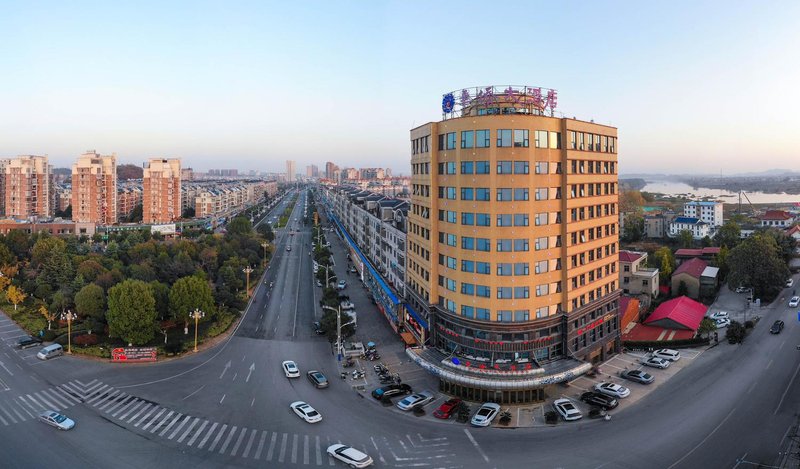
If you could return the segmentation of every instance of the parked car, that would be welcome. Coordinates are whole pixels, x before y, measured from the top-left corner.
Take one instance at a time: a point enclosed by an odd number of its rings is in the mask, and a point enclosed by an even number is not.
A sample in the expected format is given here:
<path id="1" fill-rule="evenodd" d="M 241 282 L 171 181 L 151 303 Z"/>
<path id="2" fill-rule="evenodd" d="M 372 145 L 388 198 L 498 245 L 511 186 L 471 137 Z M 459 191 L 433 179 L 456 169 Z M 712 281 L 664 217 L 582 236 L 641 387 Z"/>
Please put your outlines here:
<path id="1" fill-rule="evenodd" d="M 642 362 L 644 365 L 662 369 L 666 369 L 670 366 L 671 362 L 662 358 L 654 357 L 650 357 Z"/>
<path id="2" fill-rule="evenodd" d="M 796 296 L 793 296 L 790 300 L 788 306 L 791 307 L 797 307 L 799 304 L 800 306 L 800 297 Z"/>
<path id="3" fill-rule="evenodd" d="M 401 384 L 393 384 L 381 387 L 373 390 L 371 394 L 375 399 L 382 399 L 385 397 L 390 397 L 401 394 L 410 394 L 412 390 L 411 386 L 402 382 Z"/>
<path id="4" fill-rule="evenodd" d="M 596 392 L 590 392 L 585 392 L 580 396 L 580 400 L 588 404 L 600 407 L 607 410 L 615 408 L 618 406 L 618 400 L 610 396 Z"/>
<path id="5" fill-rule="evenodd" d="M 282 362 L 282 368 L 287 378 L 299 378 L 300 374 L 299 369 L 294 361 L 288 360 Z"/>
<path id="6" fill-rule="evenodd" d="M 352 273 L 357 273 L 357 270 L 355 266 L 351 266 L 349 269 L 349 272 Z"/>
<path id="7" fill-rule="evenodd" d="M 669 349 L 660 349 L 655 351 L 652 355 L 656 357 L 663 358 L 672 361 L 677 361 L 681 358 L 680 354 L 677 350 Z"/>
<path id="8" fill-rule="evenodd" d="M 349 310 L 354 309 L 355 306 L 354 305 L 351 301 L 347 300 L 340 302 L 340 306 L 342 310 Z"/>
<path id="9" fill-rule="evenodd" d="M 323 285 L 321 281 L 320 280 L 316 280 L 316 286 L 318 287 L 322 287 Z"/>
<path id="10" fill-rule="evenodd" d="M 782 330 L 784 327 L 784 322 L 781 320 L 776 320 L 773 324 L 770 329 L 770 333 L 775 334 L 779 334 Z"/>
<path id="11" fill-rule="evenodd" d="M 23 349 L 39 345 L 42 343 L 42 339 L 32 336 L 23 336 L 16 342 L 19 348 Z"/>
<path id="12" fill-rule="evenodd" d="M 793 285 L 793 279 L 791 278 L 786 281 L 786 287 L 792 287 Z"/>
<path id="13" fill-rule="evenodd" d="M 749 288 L 742 286 L 740 286 L 735 289 L 736 294 L 737 293 L 744 293 L 748 291 L 749 289 Z"/>
<path id="14" fill-rule="evenodd" d="M 718 329 L 726 327 L 728 327 L 731 323 L 730 319 L 726 318 L 722 318 L 715 321 L 716 328 Z"/>
<path id="15" fill-rule="evenodd" d="M 435 396 L 432 392 L 428 391 L 423 391 L 419 393 L 416 393 L 406 397 L 397 403 L 396 405 L 400 410 L 407 411 L 412 410 L 416 408 L 421 407 L 434 400 Z"/>
<path id="16" fill-rule="evenodd" d="M 602 382 L 594 385 L 594 390 L 600 393 L 617 398 L 624 398 L 630 396 L 630 391 L 628 388 L 615 383 L 606 382 Z"/>
<path id="17" fill-rule="evenodd" d="M 729 313 L 724 311 L 720 311 L 718 312 L 710 313 L 709 318 L 716 321 L 716 320 L 721 319 L 729 319 Z"/>
<path id="18" fill-rule="evenodd" d="M 307 371 L 307 376 L 309 380 L 315 387 L 320 388 L 325 388 L 329 386 L 329 383 L 327 379 L 324 374 L 319 371 L 315 370 Z"/>
<path id="19" fill-rule="evenodd" d="M 322 416 L 312 407 L 308 404 L 302 401 L 297 401 L 290 404 L 290 409 L 307 423 L 314 423 L 318 422 L 322 420 Z"/>
<path id="20" fill-rule="evenodd" d="M 36 355 L 38 359 L 43 360 L 47 360 L 54 357 L 63 355 L 63 347 L 59 344 L 52 344 L 42 348 Z"/>
<path id="21" fill-rule="evenodd" d="M 483 427 L 489 426 L 497 415 L 499 414 L 501 408 L 499 404 L 490 402 L 483 404 L 472 418 L 470 423 L 474 426 Z"/>
<path id="22" fill-rule="evenodd" d="M 60 430 L 70 430 L 75 426 L 75 422 L 64 415 L 59 413 L 52 410 L 45 410 L 39 414 L 38 418 L 39 420 Z"/>
<path id="23" fill-rule="evenodd" d="M 366 454 L 352 447 L 342 444 L 335 444 L 328 447 L 326 451 L 328 455 L 343 462 L 347 465 L 354 468 L 364 468 L 373 464 L 372 458 Z"/>
<path id="24" fill-rule="evenodd" d="M 637 370 L 625 370 L 620 373 L 620 376 L 625 379 L 643 384 L 650 384 L 654 381 L 654 377 L 648 373 L 647 373 L 642 370 L 635 369 Z"/>
<path id="25" fill-rule="evenodd" d="M 462 402 L 462 400 L 458 398 L 452 398 L 442 404 L 433 412 L 433 417 L 441 419 L 448 419 L 455 413 L 459 406 Z"/>
<path id="26" fill-rule="evenodd" d="M 553 406 L 557 413 L 566 421 L 573 421 L 578 420 L 582 418 L 582 414 L 578 408 L 574 404 L 570 399 L 566 398 L 562 398 L 554 401 Z"/>
<path id="27" fill-rule="evenodd" d="M 342 290 L 346 288 L 347 284 L 345 280 L 339 280 L 336 286 L 336 287 L 338 290 Z"/>

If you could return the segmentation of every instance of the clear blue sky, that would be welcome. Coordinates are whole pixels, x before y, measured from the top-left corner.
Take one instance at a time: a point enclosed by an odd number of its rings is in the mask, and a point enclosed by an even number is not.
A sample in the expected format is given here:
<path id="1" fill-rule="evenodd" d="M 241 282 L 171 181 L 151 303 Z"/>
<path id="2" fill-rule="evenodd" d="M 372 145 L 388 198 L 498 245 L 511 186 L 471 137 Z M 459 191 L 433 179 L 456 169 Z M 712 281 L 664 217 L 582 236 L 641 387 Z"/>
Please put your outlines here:
<path id="1" fill-rule="evenodd" d="M 295 159 L 302 173 L 306 164 L 333 161 L 342 166 L 387 166 L 408 174 L 409 128 L 439 118 L 442 93 L 469 86 L 514 84 L 542 86 L 559 90 L 559 109 L 566 114 L 619 127 L 621 172 L 732 172 L 773 168 L 797 168 L 800 91 L 800 2 L 488 2 L 358 1 L 282 2 L 34 2 L 2 2 L 0 22 L 0 158 L 24 154 L 49 154 L 54 165 L 67 166 L 85 149 L 117 153 L 122 162 L 138 163 L 151 156 L 182 157 L 185 165 L 201 169 L 225 167 L 283 171 L 285 159 Z"/>

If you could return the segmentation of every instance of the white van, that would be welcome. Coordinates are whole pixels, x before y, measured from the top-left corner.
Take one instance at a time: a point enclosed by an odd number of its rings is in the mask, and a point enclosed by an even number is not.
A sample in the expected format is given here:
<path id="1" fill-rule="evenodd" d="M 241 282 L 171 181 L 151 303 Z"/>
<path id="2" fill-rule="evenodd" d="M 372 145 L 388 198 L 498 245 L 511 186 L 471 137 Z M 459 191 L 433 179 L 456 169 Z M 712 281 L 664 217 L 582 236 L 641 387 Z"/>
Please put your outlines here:
<path id="1" fill-rule="evenodd" d="M 58 356 L 63 355 L 63 347 L 59 344 L 51 344 L 41 349 L 37 354 L 37 358 L 42 360 L 46 360 Z"/>

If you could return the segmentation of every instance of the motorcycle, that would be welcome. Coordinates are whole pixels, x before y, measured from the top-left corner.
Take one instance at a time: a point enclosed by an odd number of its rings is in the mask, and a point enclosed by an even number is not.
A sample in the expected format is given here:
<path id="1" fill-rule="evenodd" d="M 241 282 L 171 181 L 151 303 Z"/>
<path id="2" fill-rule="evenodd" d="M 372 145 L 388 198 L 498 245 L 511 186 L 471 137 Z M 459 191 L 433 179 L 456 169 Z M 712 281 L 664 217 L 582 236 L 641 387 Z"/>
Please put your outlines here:
<path id="1" fill-rule="evenodd" d="M 355 363 L 353 360 L 348 360 L 343 363 L 343 368 L 347 368 L 352 367 L 356 364 Z"/>

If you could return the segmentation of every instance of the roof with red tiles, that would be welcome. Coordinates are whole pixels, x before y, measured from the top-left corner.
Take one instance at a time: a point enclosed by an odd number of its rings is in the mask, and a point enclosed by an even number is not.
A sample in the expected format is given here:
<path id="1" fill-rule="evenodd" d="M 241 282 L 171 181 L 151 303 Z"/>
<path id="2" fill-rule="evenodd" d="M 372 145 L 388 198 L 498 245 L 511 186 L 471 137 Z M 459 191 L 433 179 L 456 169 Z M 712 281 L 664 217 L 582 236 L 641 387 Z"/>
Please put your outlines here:
<path id="1" fill-rule="evenodd" d="M 767 210 L 764 215 L 759 219 L 764 220 L 787 220 L 793 218 L 791 214 L 785 211 L 781 210 Z"/>
<path id="2" fill-rule="evenodd" d="M 620 250 L 619 253 L 619 262 L 634 262 L 642 257 L 643 257 L 644 253 L 633 251 Z"/>
<path id="3" fill-rule="evenodd" d="M 682 263 L 675 271 L 672 275 L 674 276 L 682 273 L 686 273 L 691 276 L 699 279 L 702 274 L 704 270 L 708 265 L 706 262 L 701 259 L 697 258 L 692 258 Z"/>
<path id="4" fill-rule="evenodd" d="M 706 306 L 685 296 L 682 296 L 662 303 L 644 322 L 645 324 L 658 326 L 670 329 L 684 329 L 696 331 L 705 315 L 708 309 Z"/>

